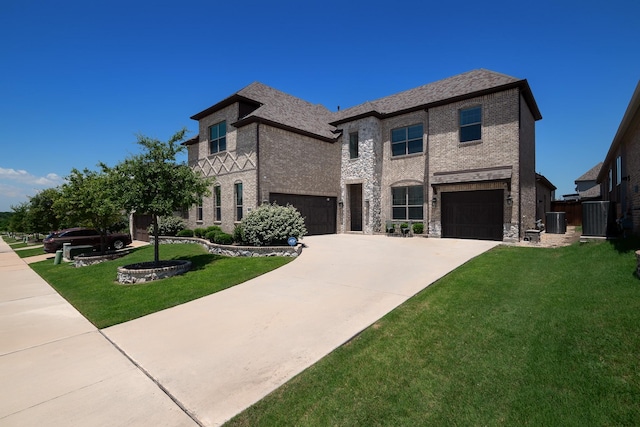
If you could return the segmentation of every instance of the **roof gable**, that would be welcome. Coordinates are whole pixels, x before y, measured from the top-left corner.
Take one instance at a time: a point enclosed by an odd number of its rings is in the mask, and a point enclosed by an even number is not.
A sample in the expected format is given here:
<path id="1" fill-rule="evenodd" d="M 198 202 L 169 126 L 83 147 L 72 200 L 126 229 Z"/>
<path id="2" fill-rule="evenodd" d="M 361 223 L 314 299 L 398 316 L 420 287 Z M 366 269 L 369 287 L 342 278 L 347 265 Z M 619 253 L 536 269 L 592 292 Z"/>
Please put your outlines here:
<path id="1" fill-rule="evenodd" d="M 575 183 L 582 181 L 596 181 L 601 168 L 603 163 L 601 162 L 600 162 L 580 177 L 574 181 L 577 182 Z"/>
<path id="2" fill-rule="evenodd" d="M 256 107 L 243 117 L 239 118 L 233 125 L 239 127 L 255 121 L 260 121 L 278 127 L 327 140 L 333 141 L 337 138 L 334 127 L 329 123 L 333 114 L 321 104 L 313 104 L 258 82 L 254 82 L 216 104 L 191 117 L 193 120 L 198 120 L 211 114 L 236 102 L 252 103 Z"/>

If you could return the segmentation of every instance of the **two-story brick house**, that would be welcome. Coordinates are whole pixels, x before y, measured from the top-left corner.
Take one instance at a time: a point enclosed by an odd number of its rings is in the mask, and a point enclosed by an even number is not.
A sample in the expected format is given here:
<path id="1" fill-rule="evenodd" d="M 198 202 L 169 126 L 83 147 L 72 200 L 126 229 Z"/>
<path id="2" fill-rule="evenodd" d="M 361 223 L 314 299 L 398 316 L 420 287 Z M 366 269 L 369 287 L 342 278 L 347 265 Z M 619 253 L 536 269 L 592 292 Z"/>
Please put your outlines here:
<path id="1" fill-rule="evenodd" d="M 476 70 L 333 113 L 320 106 L 311 104 L 258 83 L 253 84 L 192 117 L 200 123 L 199 136 L 188 142 L 190 165 L 208 175 L 215 175 L 217 180 L 212 197 L 190 213 L 190 225 L 219 223 L 228 230 L 248 210 L 265 201 L 292 203 L 306 216 L 310 233 L 360 232 L 368 234 L 385 231 L 387 222 L 423 222 L 430 236 L 511 240 L 516 240 L 535 224 L 535 121 L 541 117 L 527 81 L 486 70 Z"/>

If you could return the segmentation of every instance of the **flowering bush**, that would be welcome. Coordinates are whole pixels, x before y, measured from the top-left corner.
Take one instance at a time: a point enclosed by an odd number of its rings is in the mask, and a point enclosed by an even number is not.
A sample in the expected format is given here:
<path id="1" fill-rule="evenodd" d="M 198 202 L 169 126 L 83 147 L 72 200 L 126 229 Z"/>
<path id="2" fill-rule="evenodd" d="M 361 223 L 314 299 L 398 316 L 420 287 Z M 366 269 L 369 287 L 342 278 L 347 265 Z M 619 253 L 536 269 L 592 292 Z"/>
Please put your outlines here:
<path id="1" fill-rule="evenodd" d="M 243 240 L 249 244 L 257 246 L 264 246 L 286 244 L 288 237 L 296 237 L 299 241 L 307 232 L 303 218 L 297 209 L 291 205 L 281 206 L 275 204 L 264 204 L 251 212 L 242 219 L 242 228 Z"/>
<path id="2" fill-rule="evenodd" d="M 174 236 L 186 227 L 185 221 L 182 218 L 174 216 L 162 216 L 158 218 L 158 230 L 160 236 Z M 150 225 L 148 229 L 149 234 L 153 236 L 153 225 Z"/>

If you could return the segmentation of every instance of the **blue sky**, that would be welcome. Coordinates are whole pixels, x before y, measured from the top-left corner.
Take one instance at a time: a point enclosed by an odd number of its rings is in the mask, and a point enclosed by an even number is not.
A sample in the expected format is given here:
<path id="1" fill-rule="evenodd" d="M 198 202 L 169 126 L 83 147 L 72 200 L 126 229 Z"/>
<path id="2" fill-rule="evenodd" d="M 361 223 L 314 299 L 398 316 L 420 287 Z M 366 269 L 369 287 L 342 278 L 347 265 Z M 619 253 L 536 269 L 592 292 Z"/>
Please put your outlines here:
<path id="1" fill-rule="evenodd" d="M 408 1 L 284 1 L 256 2 L 96 0 L 92 1 L 0 0 L 0 211 L 6 211 L 42 189 L 59 185 L 72 168 L 95 168 L 99 161 L 114 165 L 136 151 L 136 133 L 165 140 L 184 126 L 194 135 L 198 124 L 188 118 L 256 80 L 334 111 L 338 105 L 345 108 L 481 67 L 528 80 L 543 117 L 537 124 L 537 170 L 558 187 L 557 196 L 575 191 L 573 181 L 604 158 L 640 77 L 640 2 L 633 0 L 588 1 L 484 2 L 462 0 L 454 2 Z"/>

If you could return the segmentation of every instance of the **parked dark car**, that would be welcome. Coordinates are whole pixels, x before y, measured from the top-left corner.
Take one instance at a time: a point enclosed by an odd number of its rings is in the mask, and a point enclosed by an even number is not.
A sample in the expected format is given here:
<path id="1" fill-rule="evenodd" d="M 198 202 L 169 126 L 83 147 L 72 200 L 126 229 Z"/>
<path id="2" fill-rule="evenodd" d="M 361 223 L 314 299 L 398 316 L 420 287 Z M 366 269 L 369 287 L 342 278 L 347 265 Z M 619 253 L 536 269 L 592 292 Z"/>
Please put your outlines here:
<path id="1" fill-rule="evenodd" d="M 44 239 L 44 251 L 50 253 L 54 253 L 58 250 L 63 248 L 63 243 L 69 243 L 74 246 L 81 245 L 90 245 L 99 250 L 101 243 L 100 233 L 94 229 L 77 227 L 77 228 L 64 229 L 50 234 Z M 117 249 L 121 249 L 132 243 L 131 234 L 121 233 L 108 233 L 106 236 L 106 242 L 107 248 Z"/>

